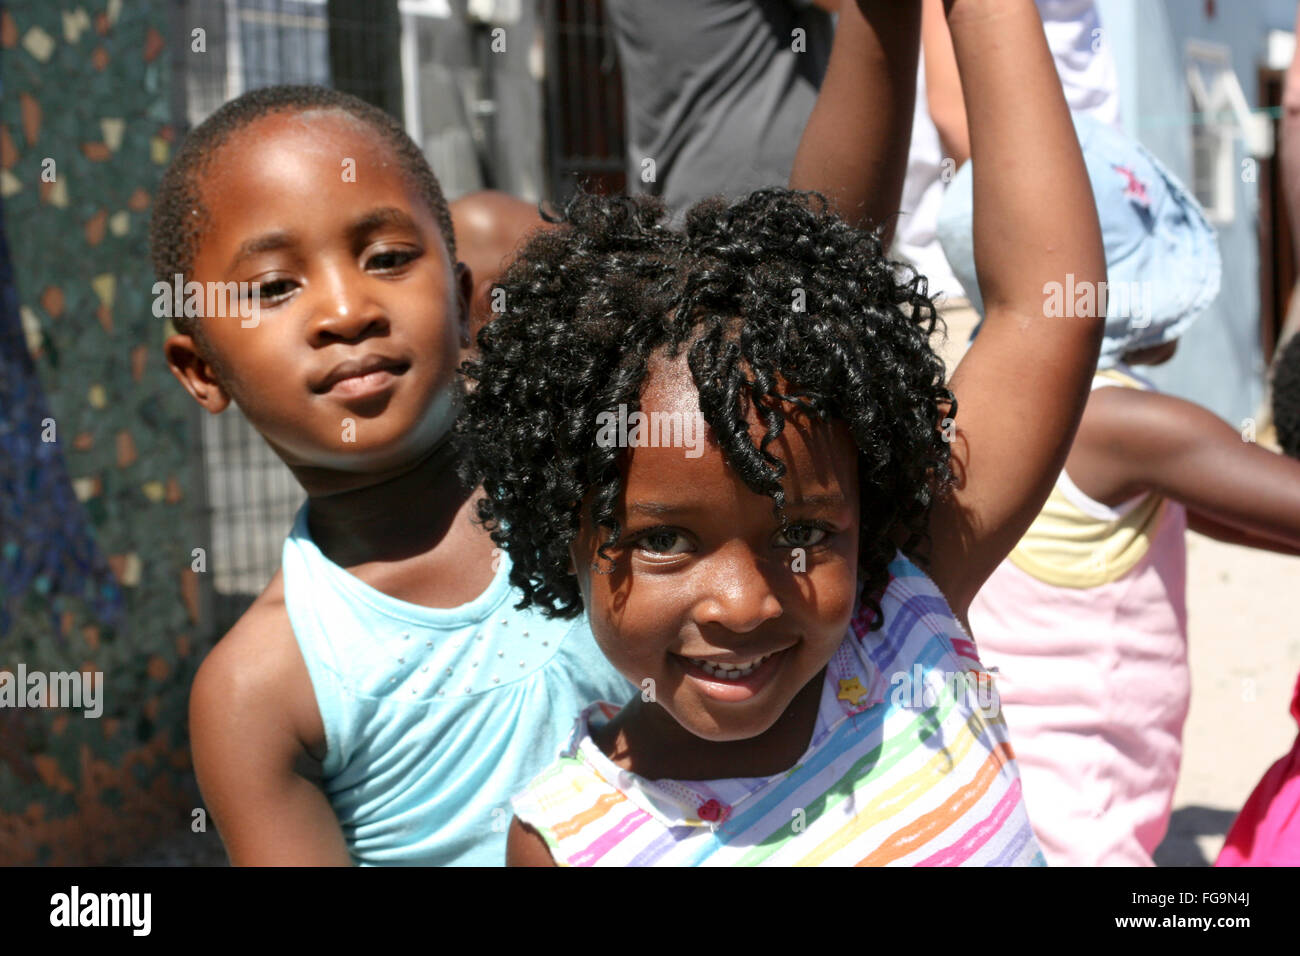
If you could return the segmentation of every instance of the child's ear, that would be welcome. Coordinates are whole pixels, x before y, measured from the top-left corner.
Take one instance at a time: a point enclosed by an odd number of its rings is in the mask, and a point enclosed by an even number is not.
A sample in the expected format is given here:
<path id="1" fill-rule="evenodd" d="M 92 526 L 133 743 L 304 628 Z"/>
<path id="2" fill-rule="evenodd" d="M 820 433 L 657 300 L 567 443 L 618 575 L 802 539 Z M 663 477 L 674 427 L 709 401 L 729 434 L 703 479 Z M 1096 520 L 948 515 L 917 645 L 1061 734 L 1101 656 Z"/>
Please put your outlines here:
<path id="1" fill-rule="evenodd" d="M 457 262 L 454 271 L 457 293 L 458 321 L 461 347 L 468 349 L 472 343 L 471 311 L 474 299 L 474 284 L 472 272 L 467 264 L 463 262 Z"/>
<path id="2" fill-rule="evenodd" d="M 169 336 L 163 346 L 168 365 L 173 374 L 200 405 L 213 414 L 221 413 L 230 403 L 230 396 L 218 381 L 211 365 L 202 357 L 192 336 L 180 333 Z"/>

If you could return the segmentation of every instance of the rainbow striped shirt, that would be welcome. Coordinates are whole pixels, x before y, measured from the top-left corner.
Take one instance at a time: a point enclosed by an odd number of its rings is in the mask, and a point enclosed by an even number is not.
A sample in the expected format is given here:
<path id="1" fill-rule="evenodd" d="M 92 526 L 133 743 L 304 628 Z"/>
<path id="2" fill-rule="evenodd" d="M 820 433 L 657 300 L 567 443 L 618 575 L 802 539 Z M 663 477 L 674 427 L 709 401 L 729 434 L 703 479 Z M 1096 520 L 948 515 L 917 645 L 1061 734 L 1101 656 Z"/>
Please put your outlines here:
<path id="1" fill-rule="evenodd" d="M 791 770 L 769 777 L 701 781 L 647 780 L 614 765 L 593 742 L 590 731 L 617 713 L 617 707 L 601 702 L 584 710 L 561 757 L 512 801 L 517 817 L 541 834 L 558 864 L 579 866 L 808 865 L 1045 865 L 1025 811 L 1019 776 L 994 684 L 935 584 L 900 552 L 889 567 L 890 581 L 880 603 L 885 623 L 879 631 L 868 631 L 872 613 L 860 605 L 843 642 L 827 667 L 818 717 L 808 750 Z"/>

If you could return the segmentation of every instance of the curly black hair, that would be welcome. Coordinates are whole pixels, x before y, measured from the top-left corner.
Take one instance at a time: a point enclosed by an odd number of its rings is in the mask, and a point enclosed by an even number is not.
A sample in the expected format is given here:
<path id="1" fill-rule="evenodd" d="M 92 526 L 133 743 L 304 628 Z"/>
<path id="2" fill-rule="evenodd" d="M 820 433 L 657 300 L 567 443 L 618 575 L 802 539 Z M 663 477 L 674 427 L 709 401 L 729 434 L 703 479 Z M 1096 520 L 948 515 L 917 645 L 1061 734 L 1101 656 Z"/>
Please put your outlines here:
<path id="1" fill-rule="evenodd" d="M 783 463 L 766 448 L 783 431 L 785 405 L 846 422 L 858 448 L 861 504 L 860 580 L 877 627 L 895 530 L 905 532 L 908 553 L 925 543 L 930 504 L 952 484 L 949 449 L 939 425 L 944 415 L 956 416 L 956 402 L 929 339 L 939 321 L 923 277 L 886 258 L 879 235 L 846 225 L 819 194 L 765 188 L 729 205 L 719 199 L 702 200 L 687 211 L 683 231 L 672 229 L 660 199 L 578 195 L 554 221 L 564 225 L 531 238 L 500 280 L 506 309 L 479 332 L 478 354 L 460 367 L 470 382 L 457 428 L 463 479 L 486 490 L 477 515 L 512 559 L 511 581 L 524 595 L 519 608 L 535 604 L 549 617 L 573 617 L 583 610 L 568 551 L 580 527 L 580 502 L 592 492 L 591 521 L 609 531 L 599 557 L 621 537 L 614 509 L 622 489 L 618 449 L 598 446 L 599 413 L 638 406 L 652 358 L 686 355 L 701 409 L 729 464 L 754 492 L 769 495 L 781 516 Z M 766 433 L 756 447 L 743 409 L 746 399 L 761 417 Z"/>
<path id="2" fill-rule="evenodd" d="M 392 148 L 398 162 L 436 218 L 453 263 L 456 253 L 451 214 L 439 183 L 422 152 L 396 120 L 382 110 L 354 96 L 327 87 L 303 85 L 279 85 L 251 90 L 225 103 L 188 134 L 164 174 L 157 194 L 150 227 L 151 257 L 156 279 L 170 284 L 177 273 L 187 280 L 208 217 L 200 202 L 198 182 L 233 133 L 272 113 L 336 109 L 364 123 Z M 192 334 L 197 331 L 195 319 L 185 316 L 182 308 L 172 310 L 177 331 Z"/>
<path id="3" fill-rule="evenodd" d="M 1300 460 L 1300 334 L 1293 335 L 1274 365 L 1272 389 L 1272 411 L 1279 444 L 1285 455 Z"/>

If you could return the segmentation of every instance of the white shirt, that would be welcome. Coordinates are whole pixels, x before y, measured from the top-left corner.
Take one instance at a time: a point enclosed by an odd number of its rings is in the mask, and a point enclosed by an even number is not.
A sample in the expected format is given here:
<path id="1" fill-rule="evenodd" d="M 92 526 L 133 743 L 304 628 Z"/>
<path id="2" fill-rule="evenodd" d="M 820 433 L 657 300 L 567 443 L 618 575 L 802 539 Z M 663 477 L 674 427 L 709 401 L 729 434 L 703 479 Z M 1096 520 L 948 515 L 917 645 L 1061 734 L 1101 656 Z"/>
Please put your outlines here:
<path id="1" fill-rule="evenodd" d="M 937 220 L 946 185 L 957 169 L 944 157 L 937 130 L 929 114 L 926 90 L 924 54 L 919 63 L 912 140 L 893 252 L 909 262 L 929 280 L 929 294 L 961 299 L 966 293 L 950 269 L 936 235 Z M 1094 0 L 1036 0 L 1044 30 L 1071 111 L 1085 114 L 1120 129 L 1118 79 L 1115 64 Z M 945 177 L 945 161 L 951 172 Z"/>
<path id="2" fill-rule="evenodd" d="M 1094 0 L 1036 0 L 1046 36 L 1071 110 L 1089 115 L 1120 130 L 1120 114 L 1117 71 L 1106 33 L 1102 28 Z"/>

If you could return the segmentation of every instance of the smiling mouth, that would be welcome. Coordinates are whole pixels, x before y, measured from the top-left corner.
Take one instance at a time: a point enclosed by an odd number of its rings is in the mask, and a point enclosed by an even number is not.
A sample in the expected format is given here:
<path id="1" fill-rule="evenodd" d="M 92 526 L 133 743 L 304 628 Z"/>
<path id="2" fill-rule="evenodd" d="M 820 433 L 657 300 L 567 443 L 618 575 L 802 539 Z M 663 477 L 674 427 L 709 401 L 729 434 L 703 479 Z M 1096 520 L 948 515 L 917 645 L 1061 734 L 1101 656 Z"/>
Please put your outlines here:
<path id="1" fill-rule="evenodd" d="M 739 680 L 751 674 L 762 664 L 780 652 L 774 652 L 769 654 L 743 661 L 719 662 L 687 657 L 683 658 L 703 670 L 711 677 L 723 680 Z"/>
<path id="2" fill-rule="evenodd" d="M 696 693 L 721 703 L 741 703 L 752 699 L 772 683 L 796 645 L 792 645 L 777 651 L 751 658 L 721 660 L 672 654 Z"/>
<path id="3" fill-rule="evenodd" d="M 373 356 L 363 359 L 343 362 L 330 371 L 327 375 L 311 388 L 318 394 L 337 392 L 344 394 L 360 394 L 385 385 L 406 372 L 411 363 L 379 356 Z"/>

